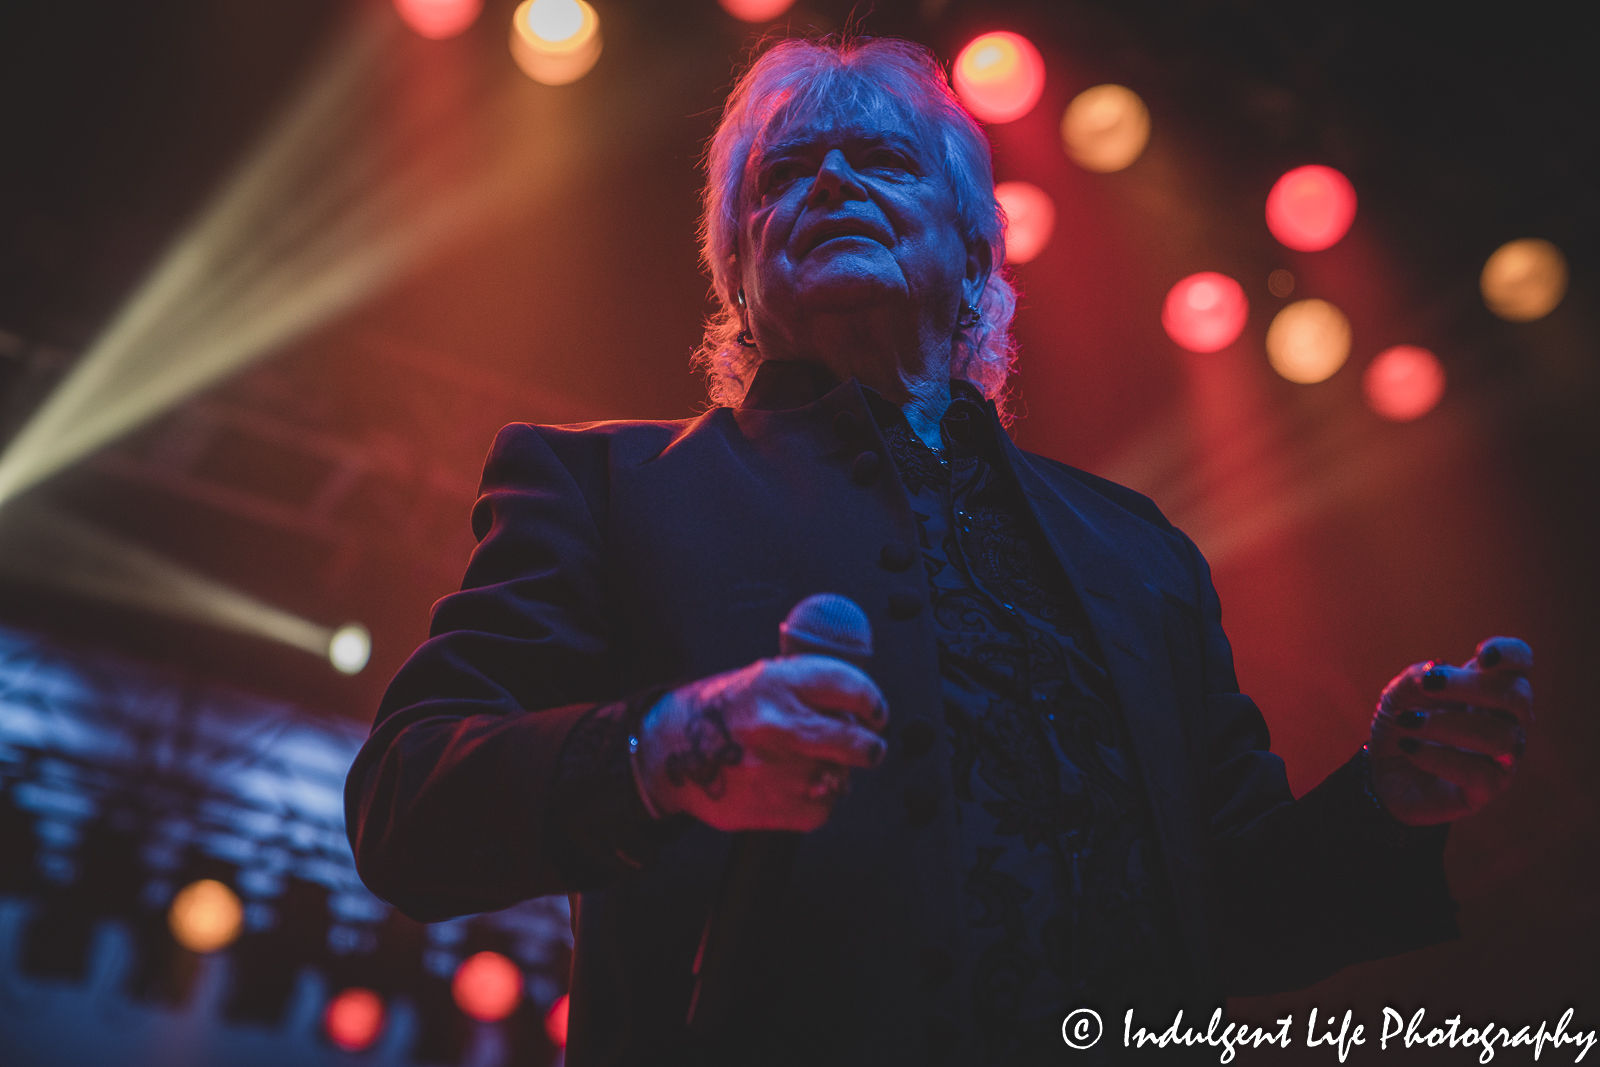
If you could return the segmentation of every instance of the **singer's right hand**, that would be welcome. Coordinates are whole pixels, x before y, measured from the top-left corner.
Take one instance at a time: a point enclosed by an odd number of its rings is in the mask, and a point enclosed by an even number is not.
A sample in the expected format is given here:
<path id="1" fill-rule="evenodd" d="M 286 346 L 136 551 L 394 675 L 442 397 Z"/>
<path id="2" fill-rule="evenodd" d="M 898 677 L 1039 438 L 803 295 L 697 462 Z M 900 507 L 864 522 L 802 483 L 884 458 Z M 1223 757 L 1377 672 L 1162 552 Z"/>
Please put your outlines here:
<path id="1" fill-rule="evenodd" d="M 880 689 L 863 671 L 837 658 L 815 655 L 797 655 L 757 661 L 747 667 L 702 679 L 669 693 L 647 713 L 640 727 L 638 765 L 642 787 L 662 814 L 685 812 L 720 830 L 813 830 L 825 823 L 841 791 L 849 767 L 871 768 L 883 760 L 887 707 Z"/>

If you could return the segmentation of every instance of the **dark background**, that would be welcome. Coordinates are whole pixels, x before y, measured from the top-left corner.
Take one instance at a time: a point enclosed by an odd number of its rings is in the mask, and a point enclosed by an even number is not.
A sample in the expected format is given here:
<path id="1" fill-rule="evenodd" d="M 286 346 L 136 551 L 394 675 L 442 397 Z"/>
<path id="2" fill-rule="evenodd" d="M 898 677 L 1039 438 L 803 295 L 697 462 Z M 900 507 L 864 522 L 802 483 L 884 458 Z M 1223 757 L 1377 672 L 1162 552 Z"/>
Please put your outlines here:
<path id="1" fill-rule="evenodd" d="M 1234 1005 L 1251 1022 L 1349 1005 L 1374 1028 L 1384 1003 L 1477 1019 L 1553 1020 L 1575 1003 L 1580 1025 L 1600 1024 L 1600 788 L 1592 771 L 1600 735 L 1592 686 L 1596 627 L 1600 365 L 1596 349 L 1600 68 L 1583 6 L 1256 2 L 817 2 L 798 3 L 783 25 L 913 37 L 950 60 L 974 33 L 1006 27 L 1033 39 L 1049 67 L 1042 103 L 1021 121 L 991 128 L 998 178 L 1031 180 L 1055 198 L 1060 216 L 1051 247 L 1020 269 L 1018 443 L 1147 491 L 1212 559 L 1244 686 L 1263 705 L 1298 792 L 1310 787 L 1357 747 L 1383 681 L 1417 658 L 1461 661 L 1490 633 L 1524 635 L 1539 652 L 1540 727 L 1511 795 L 1454 830 L 1448 861 L 1462 912 L 1463 940 L 1343 973 L 1313 991 Z M 736 69 L 763 32 L 732 21 L 710 0 L 610 0 L 599 7 L 607 45 L 593 73 L 559 90 L 531 84 L 512 66 L 503 34 L 512 4 L 490 0 L 476 26 L 453 42 L 394 37 L 403 86 L 384 118 L 397 167 L 492 105 L 497 118 L 462 167 L 512 145 L 552 145 L 567 155 L 559 180 L 419 251 L 378 290 L 29 494 L 248 595 L 328 626 L 359 619 L 374 633 L 372 665 L 351 679 L 300 651 L 67 592 L 43 572 L 0 585 L 0 621 L 285 700 L 322 715 L 369 721 L 385 681 L 426 633 L 428 605 L 455 586 L 472 544 L 465 520 L 483 453 L 502 422 L 692 417 L 705 399 L 687 363 L 710 305 L 696 259 L 697 159 Z M 385 16 L 379 2 L 158 0 L 137 4 L 8 0 L 0 17 L 0 432 L 10 435 L 107 324 L 353 18 Z M 1294 386 L 1270 372 L 1261 339 L 1278 306 L 1265 281 L 1277 267 L 1351 315 L 1356 341 L 1349 365 L 1325 384 Z M 1088 175 L 1062 154 L 1055 125 L 1074 93 L 1108 80 L 1134 87 L 1151 107 L 1155 135 L 1143 158 L 1122 174 Z M 1361 210 L 1349 237 L 1326 253 L 1293 253 L 1273 242 L 1260 217 L 1267 189 L 1286 168 L 1315 161 L 1341 169 L 1358 188 Z M 1491 317 L 1476 291 L 1483 259 L 1504 241 L 1527 235 L 1553 240 L 1568 256 L 1572 289 L 1550 317 L 1518 326 Z M 1253 309 L 1243 338 L 1211 357 L 1182 353 L 1160 331 L 1160 300 L 1178 277 L 1214 268 L 1242 281 Z M 1381 348 L 1406 341 L 1434 349 L 1451 378 L 1441 407 L 1411 425 L 1385 424 L 1362 406 L 1358 372 Z M 326 484 L 331 456 L 357 457 L 361 472 L 316 524 L 296 517 Z M 174 442 L 198 441 L 186 481 L 153 479 L 148 458 Z"/>

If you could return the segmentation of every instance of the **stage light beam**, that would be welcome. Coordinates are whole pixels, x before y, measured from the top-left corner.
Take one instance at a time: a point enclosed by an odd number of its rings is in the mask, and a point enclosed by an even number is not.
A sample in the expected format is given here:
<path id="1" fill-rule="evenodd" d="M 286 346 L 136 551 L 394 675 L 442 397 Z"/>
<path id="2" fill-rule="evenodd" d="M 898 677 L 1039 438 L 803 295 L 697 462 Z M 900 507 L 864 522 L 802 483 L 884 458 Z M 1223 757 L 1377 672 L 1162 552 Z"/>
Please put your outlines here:
<path id="1" fill-rule="evenodd" d="M 533 80 L 549 86 L 565 85 L 580 79 L 596 64 L 602 49 L 599 19 L 592 6 L 582 0 L 524 0 L 514 11 L 511 22 L 510 47 L 515 63 Z"/>
<path id="2" fill-rule="evenodd" d="M 336 632 L 258 600 L 78 518 L 27 499 L 0 511 L 0 575 L 18 583 L 61 589 L 90 598 L 278 642 L 328 660 Z"/>
<path id="3" fill-rule="evenodd" d="M 952 81 L 958 96 L 973 115 L 986 122 L 997 124 L 1013 121 L 1026 115 L 1036 104 L 1044 88 L 1045 72 L 1043 59 L 1029 40 L 1015 33 L 1000 31 L 980 35 L 962 49 L 954 65 Z"/>
<path id="4" fill-rule="evenodd" d="M 1248 319 L 1248 301 L 1242 288 L 1234 279 L 1216 272 L 1200 272 L 1182 279 L 1169 290 L 1162 313 L 1162 325 L 1171 339 L 1186 350 L 1197 353 L 1215 353 L 1233 343 L 1241 333 Z"/>
<path id="5" fill-rule="evenodd" d="M 1346 361 L 1351 347 L 1351 328 L 1348 318 L 1334 305 L 1319 298 L 1295 301 L 1281 310 L 1270 324 L 1266 338 L 1266 349 L 1272 367 L 1285 379 L 1302 384 L 1313 384 L 1330 378 Z"/>
<path id="6" fill-rule="evenodd" d="M 509 1016 L 515 1009 L 522 996 L 522 974 L 517 965 L 500 953 L 485 950 L 467 958 L 457 969 L 452 982 L 452 993 L 459 1008 L 470 1017 L 483 1022 L 496 1022 Z"/>
<path id="7" fill-rule="evenodd" d="M 1485 305 L 1497 316 L 1511 322 L 1532 322 L 1549 314 L 1563 300 L 1568 284 L 1568 272 L 1565 258 L 1555 245 L 1543 239 L 1525 238 L 1505 243 L 1488 258 L 1482 271 L 1480 285 Z"/>
<path id="8" fill-rule="evenodd" d="M 1384 418 L 1396 422 L 1406 422 L 1420 417 L 1434 408 L 1442 397 L 1446 386 L 1446 374 L 1437 357 L 1428 349 L 1412 345 L 1397 345 L 1384 350 L 1368 366 L 1363 375 L 1363 390 L 1370 408 Z"/>
<path id="9" fill-rule="evenodd" d="M 1084 169 L 1100 173 L 1112 173 L 1126 168 L 1138 159 L 1148 142 L 1151 126 L 1148 108 L 1136 93 L 1122 85 L 1106 84 L 1084 90 L 1075 97 L 1063 114 L 1060 131 L 1066 154 Z"/>
<path id="10" fill-rule="evenodd" d="M 168 912 L 168 925 L 175 939 L 186 949 L 201 954 L 211 953 L 226 947 L 234 941 L 242 930 L 243 908 L 237 895 L 226 885 L 211 879 L 203 879 L 186 885 L 175 897 Z"/>
<path id="11" fill-rule="evenodd" d="M 394 0 L 395 7 L 402 20 L 417 34 L 430 40 L 442 40 L 459 36 L 473 24 L 481 12 L 482 0 Z"/>
<path id="12" fill-rule="evenodd" d="M 1047 246 L 1053 233 L 1056 217 L 1055 204 L 1046 192 L 1031 183 L 1020 181 L 1010 181 L 997 184 L 993 193 L 1006 215 L 1006 262 L 1019 264 L 1031 261 Z"/>
<path id="13" fill-rule="evenodd" d="M 343 991 L 329 1003 L 324 1015 L 324 1028 L 330 1040 L 340 1049 L 347 1052 L 358 1052 L 369 1048 L 382 1032 L 386 1014 L 383 999 L 371 990 L 354 986 Z"/>
<path id="14" fill-rule="evenodd" d="M 1355 189 L 1344 175 L 1330 167 L 1310 164 L 1291 170 L 1278 179 L 1268 194 L 1265 210 L 1267 224 L 1274 237 L 1287 247 L 1300 251 L 1321 251 L 1333 246 L 1347 233 L 1358 209 Z"/>

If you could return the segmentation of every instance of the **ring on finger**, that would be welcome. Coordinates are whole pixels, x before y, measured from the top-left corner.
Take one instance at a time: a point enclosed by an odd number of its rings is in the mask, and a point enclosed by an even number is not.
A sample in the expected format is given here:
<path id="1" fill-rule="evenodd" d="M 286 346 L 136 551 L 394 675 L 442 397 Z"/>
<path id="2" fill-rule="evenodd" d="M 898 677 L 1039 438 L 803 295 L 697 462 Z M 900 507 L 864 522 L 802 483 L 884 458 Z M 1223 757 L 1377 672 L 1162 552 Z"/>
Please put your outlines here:
<path id="1" fill-rule="evenodd" d="M 841 774 L 833 769 L 823 768 L 814 776 L 807 790 L 807 798 L 815 800 L 829 799 L 844 791 L 845 783 Z"/>

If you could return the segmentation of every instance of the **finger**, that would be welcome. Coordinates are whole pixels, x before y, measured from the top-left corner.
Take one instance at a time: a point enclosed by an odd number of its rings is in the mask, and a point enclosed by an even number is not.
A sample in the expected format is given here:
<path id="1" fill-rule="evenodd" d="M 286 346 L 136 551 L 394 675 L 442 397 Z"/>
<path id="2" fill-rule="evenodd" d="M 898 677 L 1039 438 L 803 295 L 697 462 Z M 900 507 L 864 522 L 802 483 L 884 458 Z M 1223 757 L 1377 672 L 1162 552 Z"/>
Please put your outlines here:
<path id="1" fill-rule="evenodd" d="M 1394 716 L 1398 734 L 1481 754 L 1492 758 L 1519 757 L 1526 743 L 1526 733 L 1519 724 L 1494 715 L 1462 708 L 1409 709 Z"/>
<path id="2" fill-rule="evenodd" d="M 1401 742 L 1400 749 L 1415 766 L 1460 789 L 1474 811 L 1480 808 L 1509 785 L 1512 771 L 1491 758 L 1408 737 Z"/>
<path id="3" fill-rule="evenodd" d="M 1531 677 L 1533 670 L 1533 655 L 1531 647 L 1525 642 L 1515 637 L 1491 637 L 1480 643 L 1474 658 L 1468 665 L 1485 672 L 1514 673 Z"/>
<path id="4" fill-rule="evenodd" d="M 1386 687 L 1379 708 L 1397 716 L 1402 711 L 1452 703 L 1472 706 L 1510 715 L 1526 729 L 1531 723 L 1533 694 L 1531 682 L 1521 675 L 1505 672 L 1484 672 L 1471 668 L 1428 663 L 1412 665 Z"/>
<path id="5" fill-rule="evenodd" d="M 752 744 L 765 754 L 784 760 L 799 758 L 831 762 L 851 767 L 870 768 L 879 765 L 886 751 L 886 744 L 881 737 L 850 719 L 834 718 L 798 704 L 789 709 L 772 708 L 760 718 L 749 736 Z"/>
<path id="6" fill-rule="evenodd" d="M 853 717 L 872 729 L 881 730 L 886 726 L 888 714 L 886 701 L 876 683 L 863 671 L 849 663 L 832 657 L 804 654 L 766 662 L 765 676 L 773 684 L 789 692 L 810 708 L 828 714 L 845 714 Z"/>

